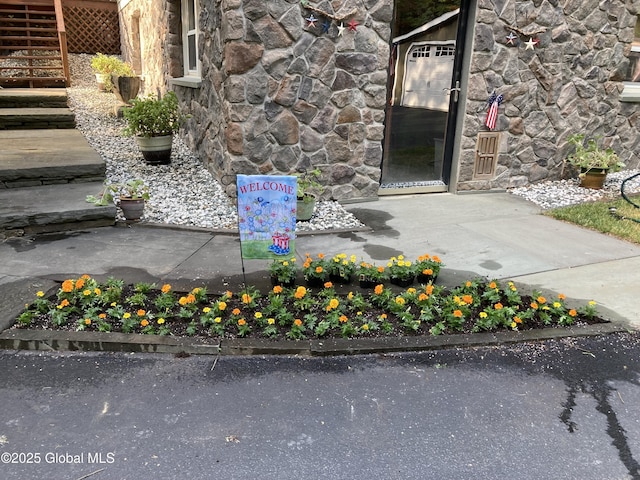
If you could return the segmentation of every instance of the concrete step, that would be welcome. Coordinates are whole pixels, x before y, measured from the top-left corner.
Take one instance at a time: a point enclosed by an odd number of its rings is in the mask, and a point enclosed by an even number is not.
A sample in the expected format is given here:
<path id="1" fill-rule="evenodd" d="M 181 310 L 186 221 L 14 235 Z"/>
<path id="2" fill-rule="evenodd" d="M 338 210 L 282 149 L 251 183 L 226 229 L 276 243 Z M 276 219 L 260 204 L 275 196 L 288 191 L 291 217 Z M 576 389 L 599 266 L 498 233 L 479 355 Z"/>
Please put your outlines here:
<path id="1" fill-rule="evenodd" d="M 0 190 L 51 184 L 103 181 L 105 177 L 106 166 L 104 161 L 87 142 L 82 133 L 74 129 L 56 129 L 52 130 L 0 130 L 0 167 Z"/>
<path id="2" fill-rule="evenodd" d="M 112 205 L 99 207 L 85 201 L 86 196 L 99 194 L 103 186 L 102 182 L 91 182 L 60 185 L 48 185 L 35 188 L 20 188 L 0 190 L 0 232 L 10 232 L 20 231 L 26 234 L 31 234 L 80 230 L 102 226 L 115 225 L 116 207 Z"/>
<path id="3" fill-rule="evenodd" d="M 75 115 L 70 109 L 66 108 L 5 108 L 0 110 L 0 130 L 27 129 L 71 129 L 75 128 Z"/>
<path id="4" fill-rule="evenodd" d="M 60 88 L 55 89 L 49 88 L 5 88 L 0 90 L 0 108 L 23 108 L 27 107 L 46 108 L 68 108 L 68 99 L 66 89 Z"/>

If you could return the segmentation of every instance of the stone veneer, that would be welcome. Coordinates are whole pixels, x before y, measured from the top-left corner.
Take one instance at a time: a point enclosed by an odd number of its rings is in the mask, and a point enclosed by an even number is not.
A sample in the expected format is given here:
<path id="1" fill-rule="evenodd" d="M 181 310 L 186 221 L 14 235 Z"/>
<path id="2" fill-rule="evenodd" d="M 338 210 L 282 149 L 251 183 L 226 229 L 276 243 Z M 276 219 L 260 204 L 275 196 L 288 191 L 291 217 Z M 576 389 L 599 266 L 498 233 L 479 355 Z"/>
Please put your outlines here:
<path id="1" fill-rule="evenodd" d="M 633 38 L 639 2 L 616 0 L 536 0 L 532 1 L 500 0 L 478 0 L 473 50 L 467 87 L 467 106 L 463 124 L 457 183 L 457 190 L 487 190 L 519 186 L 545 179 L 557 179 L 563 177 L 563 160 L 570 150 L 567 139 L 572 133 L 584 133 L 588 136 L 600 136 L 602 141 L 616 150 L 629 167 L 638 167 L 639 139 L 637 128 L 640 116 L 638 103 L 621 103 L 619 98 L 629 65 L 628 55 Z M 485 102 L 493 89 L 504 95 L 496 130 L 503 132 L 496 174 L 492 180 L 473 180 L 473 172 L 477 134 L 487 128 L 483 125 L 486 114 Z M 535 36 L 541 41 L 533 50 L 524 48 L 529 35 L 520 35 L 520 46 L 506 46 L 508 31 L 505 26 L 514 26 L 525 34 L 545 30 Z"/>
<path id="2" fill-rule="evenodd" d="M 328 2 L 313 4 L 317 8 L 339 17 L 348 12 L 356 12 L 343 19 L 344 27 L 352 18 L 359 23 L 355 32 L 346 28 L 340 36 L 335 20 L 326 34 L 321 30 L 324 17 L 301 6 L 298 0 L 225 0 L 202 2 L 200 47 L 202 52 L 202 86 L 198 89 L 175 87 L 179 96 L 186 101 L 193 116 L 188 133 L 190 145 L 206 160 L 211 171 L 226 184 L 234 174 L 285 174 L 315 168 L 322 172 L 322 181 L 327 187 L 324 197 L 341 200 L 376 196 L 379 184 L 389 51 L 391 4 L 386 0 L 344 1 L 336 13 Z M 309 28 L 305 19 L 312 13 L 320 19 L 315 28 Z M 234 195 L 234 185 L 228 185 L 227 192 Z"/>

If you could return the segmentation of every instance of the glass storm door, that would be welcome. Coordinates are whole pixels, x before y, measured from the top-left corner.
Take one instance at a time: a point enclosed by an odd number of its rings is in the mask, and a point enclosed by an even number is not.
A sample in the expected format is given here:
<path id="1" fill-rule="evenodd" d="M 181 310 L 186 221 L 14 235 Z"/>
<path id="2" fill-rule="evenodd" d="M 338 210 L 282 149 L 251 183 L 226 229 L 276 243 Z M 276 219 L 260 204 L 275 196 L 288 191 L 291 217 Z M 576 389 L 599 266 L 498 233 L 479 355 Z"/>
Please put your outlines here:
<path id="1" fill-rule="evenodd" d="M 392 28 L 393 34 L 390 65 L 389 96 L 386 114 L 384 148 L 380 194 L 391 193 L 413 193 L 417 191 L 446 191 L 450 174 L 456 110 L 459 89 L 466 9 L 460 9 L 461 0 L 428 0 L 418 3 L 413 0 L 395 0 L 395 18 Z"/>

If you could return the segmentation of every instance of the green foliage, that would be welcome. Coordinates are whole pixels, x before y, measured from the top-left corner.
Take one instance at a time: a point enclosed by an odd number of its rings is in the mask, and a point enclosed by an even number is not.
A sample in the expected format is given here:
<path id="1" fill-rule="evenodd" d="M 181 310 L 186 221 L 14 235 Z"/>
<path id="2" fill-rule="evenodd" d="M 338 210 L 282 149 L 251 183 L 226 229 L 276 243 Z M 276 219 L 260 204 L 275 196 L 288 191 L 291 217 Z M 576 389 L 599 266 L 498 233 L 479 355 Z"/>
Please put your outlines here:
<path id="1" fill-rule="evenodd" d="M 149 192 L 149 188 L 142 179 L 133 179 L 123 183 L 106 183 L 103 189 L 97 196 L 93 195 L 88 195 L 85 200 L 98 206 L 104 206 L 114 202 L 114 195 L 127 198 L 134 200 L 140 199 L 149 200 L 150 196 Z"/>
<path id="2" fill-rule="evenodd" d="M 91 67 L 95 73 L 99 74 L 108 75 L 105 80 L 105 90 L 109 92 L 113 90 L 113 85 L 111 79 L 111 75 L 132 77 L 136 75 L 131 65 L 114 56 L 105 55 L 101 53 L 97 53 L 91 60 Z"/>
<path id="3" fill-rule="evenodd" d="M 405 34 L 444 14 L 456 9 L 460 7 L 460 0 L 432 0 L 427 2 L 419 0 L 396 0 L 396 8 L 395 19 L 393 29 L 393 35 L 397 36 Z"/>
<path id="4" fill-rule="evenodd" d="M 567 157 L 567 162 L 580 168 L 581 170 L 581 175 L 593 169 L 604 169 L 610 172 L 616 172 L 622 169 L 625 165 L 619 158 L 612 148 L 600 149 L 595 139 L 588 139 L 585 144 L 585 134 L 574 134 L 568 138 L 568 142 L 575 146 L 575 152 Z"/>
<path id="5" fill-rule="evenodd" d="M 158 98 L 154 95 L 149 95 L 144 98 L 137 98 L 132 100 L 130 107 L 123 110 L 123 114 L 128 124 L 123 133 L 128 136 L 133 136 L 150 137 L 171 135 L 177 132 L 181 126 L 188 117 L 180 113 L 178 100 L 176 95 L 173 91 L 169 91 L 163 97 Z"/>

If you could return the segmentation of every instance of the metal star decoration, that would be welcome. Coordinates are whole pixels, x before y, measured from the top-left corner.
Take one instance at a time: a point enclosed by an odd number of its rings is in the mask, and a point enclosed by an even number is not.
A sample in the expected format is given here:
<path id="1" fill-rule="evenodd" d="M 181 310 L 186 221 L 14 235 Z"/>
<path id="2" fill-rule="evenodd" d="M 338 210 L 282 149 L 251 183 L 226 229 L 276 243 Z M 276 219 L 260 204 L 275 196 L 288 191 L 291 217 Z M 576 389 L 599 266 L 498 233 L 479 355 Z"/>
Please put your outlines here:
<path id="1" fill-rule="evenodd" d="M 515 32 L 510 32 L 510 34 L 506 37 L 507 41 L 507 45 L 515 45 L 515 40 L 519 37 L 513 33 Z"/>
<path id="2" fill-rule="evenodd" d="M 305 19 L 308 23 L 307 27 L 310 28 L 315 28 L 316 26 L 316 22 L 319 20 L 313 16 L 313 14 L 310 15 L 310 16 Z"/>
<path id="3" fill-rule="evenodd" d="M 357 30 L 357 26 L 360 25 L 354 20 L 356 19 L 352 19 L 348 24 L 348 29 L 355 32 Z"/>
<path id="4" fill-rule="evenodd" d="M 331 26 L 331 22 L 329 20 L 325 20 L 322 25 L 322 32 L 324 33 L 328 33 Z"/>
<path id="5" fill-rule="evenodd" d="M 534 50 L 535 46 L 539 43 L 539 40 L 537 39 L 530 38 L 526 43 L 525 41 L 526 49 L 527 50 Z"/>
<path id="6" fill-rule="evenodd" d="M 338 30 L 338 36 L 342 36 L 346 27 L 345 27 L 343 23 L 341 21 L 340 25 L 337 26 Z"/>

